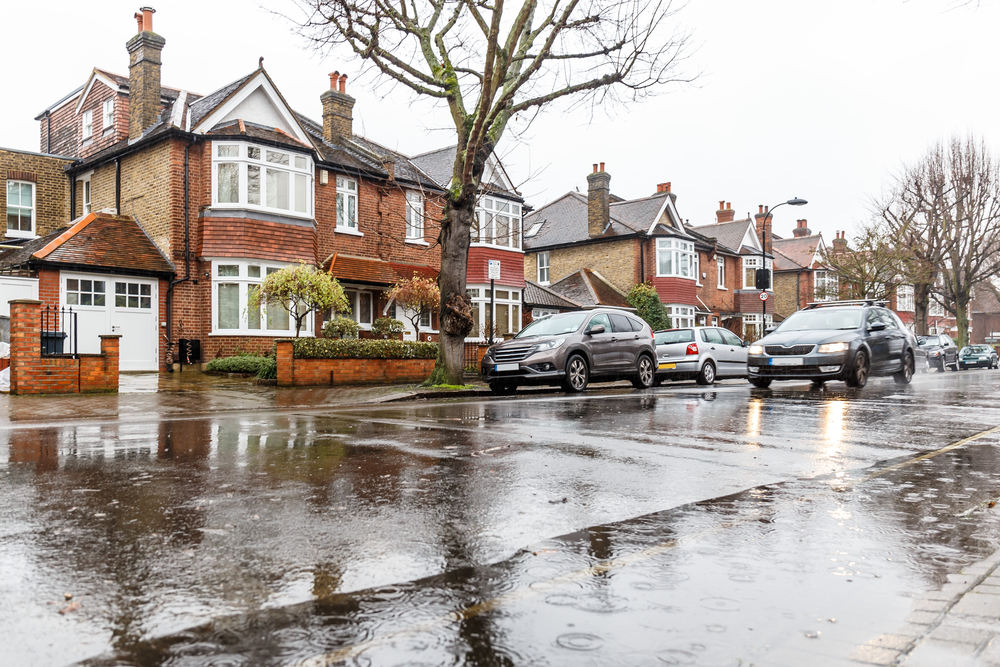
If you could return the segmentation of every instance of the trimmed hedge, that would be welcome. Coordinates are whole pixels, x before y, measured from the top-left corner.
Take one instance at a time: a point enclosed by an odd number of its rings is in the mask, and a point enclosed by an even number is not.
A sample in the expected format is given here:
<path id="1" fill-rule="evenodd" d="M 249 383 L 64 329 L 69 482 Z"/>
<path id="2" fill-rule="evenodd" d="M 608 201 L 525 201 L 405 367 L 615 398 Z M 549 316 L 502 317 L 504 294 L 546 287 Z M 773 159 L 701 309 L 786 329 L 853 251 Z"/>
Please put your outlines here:
<path id="1" fill-rule="evenodd" d="M 438 344 L 430 342 L 419 342 L 390 339 L 334 339 L 301 338 L 293 340 L 294 357 L 302 359 L 347 358 L 382 359 L 436 359 L 438 355 Z"/>
<path id="2" fill-rule="evenodd" d="M 211 372 L 232 373 L 248 374 L 257 375 L 268 362 L 274 363 L 272 359 L 262 356 L 241 355 L 232 357 L 218 358 L 208 362 L 206 370 Z"/>

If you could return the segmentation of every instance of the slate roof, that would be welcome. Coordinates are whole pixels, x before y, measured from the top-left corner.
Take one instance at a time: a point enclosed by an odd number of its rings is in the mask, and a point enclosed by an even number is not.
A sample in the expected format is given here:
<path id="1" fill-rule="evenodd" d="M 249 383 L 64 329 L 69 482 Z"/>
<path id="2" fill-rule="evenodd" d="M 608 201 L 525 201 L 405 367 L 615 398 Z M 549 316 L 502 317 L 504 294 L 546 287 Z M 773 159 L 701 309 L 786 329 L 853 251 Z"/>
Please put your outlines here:
<path id="1" fill-rule="evenodd" d="M 74 222 L 72 226 L 32 241 L 17 249 L 0 254 L 0 268 L 12 268 L 39 263 L 84 266 L 97 270 L 101 269 L 150 274 L 173 274 L 175 269 L 145 232 L 131 216 L 120 216 L 106 213 L 94 212 Z"/>
<path id="2" fill-rule="evenodd" d="M 438 271 L 429 266 L 396 262 L 389 262 L 379 259 L 339 254 L 334 255 L 323 263 L 323 268 L 342 282 L 351 282 L 384 286 L 391 286 L 401 279 L 410 279 L 416 275 L 422 277 L 436 279 Z"/>
<path id="3" fill-rule="evenodd" d="M 812 268 L 814 255 L 821 240 L 821 234 L 807 236 L 773 240 L 772 247 L 775 257 L 774 270 L 778 271 L 785 270 L 799 270 Z"/>
<path id="4" fill-rule="evenodd" d="M 624 294 L 608 282 L 599 273 L 585 267 L 551 284 L 549 289 L 563 297 L 575 302 L 584 307 L 602 306 L 629 307 Z"/>
<path id="5" fill-rule="evenodd" d="M 195 127 L 216 108 L 259 72 L 261 68 L 258 69 L 234 81 L 195 101 L 189 105 L 190 121 L 190 127 Z"/>
<path id="6" fill-rule="evenodd" d="M 433 179 L 442 189 L 447 189 L 452 180 L 457 145 L 453 145 L 420 154 L 411 158 L 413 163 L 422 171 Z M 519 198 L 519 194 L 508 189 L 499 174 L 495 172 L 493 180 L 483 182 L 481 186 L 484 191 Z M 503 166 L 498 166 L 499 171 Z"/>
<path id="7" fill-rule="evenodd" d="M 582 305 L 571 300 L 544 286 L 538 284 L 529 280 L 525 280 L 526 284 L 522 292 L 522 299 L 525 307 L 536 306 L 544 306 L 563 309 L 579 309 Z"/>
<path id="8" fill-rule="evenodd" d="M 221 135 L 226 136 L 231 135 L 267 141 L 300 149 L 305 149 L 312 153 L 313 146 L 305 143 L 279 129 L 265 126 L 247 121 L 237 119 L 214 126 L 207 134 L 215 136 Z"/>
<path id="9" fill-rule="evenodd" d="M 733 252 L 739 253 L 743 246 L 742 243 L 748 225 L 754 225 L 753 221 L 748 219 L 729 222 L 705 225 L 691 228 L 691 230 L 704 236 L 716 239 L 720 245 Z"/>

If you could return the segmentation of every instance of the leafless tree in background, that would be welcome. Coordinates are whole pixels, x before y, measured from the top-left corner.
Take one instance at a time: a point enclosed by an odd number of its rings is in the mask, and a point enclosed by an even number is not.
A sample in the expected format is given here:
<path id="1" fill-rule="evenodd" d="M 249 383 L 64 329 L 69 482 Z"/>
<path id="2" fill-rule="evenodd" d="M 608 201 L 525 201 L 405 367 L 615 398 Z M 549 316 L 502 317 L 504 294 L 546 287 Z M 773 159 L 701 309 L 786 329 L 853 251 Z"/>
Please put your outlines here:
<path id="1" fill-rule="evenodd" d="M 839 281 L 837 292 L 832 294 L 816 294 L 816 298 L 871 299 L 888 300 L 901 283 L 905 283 L 903 265 L 907 258 L 905 250 L 893 238 L 888 225 L 878 218 L 861 225 L 851 245 L 840 249 L 835 244 L 823 253 L 822 262 L 837 274 Z"/>
<path id="2" fill-rule="evenodd" d="M 431 384 L 461 384 L 464 340 L 474 324 L 466 291 L 467 257 L 479 188 L 486 163 L 513 120 L 527 121 L 542 109 L 560 98 L 570 98 L 575 105 L 625 105 L 641 99 L 670 83 L 688 81 L 680 71 L 689 37 L 672 27 L 676 10 L 669 0 L 525 0 L 508 8 L 501 0 L 295 0 L 308 12 L 300 31 L 321 49 L 345 45 L 379 75 L 404 86 L 417 95 L 446 104 L 456 130 L 457 148 L 439 236 L 442 256 L 439 284 L 441 295 L 441 349 Z"/>

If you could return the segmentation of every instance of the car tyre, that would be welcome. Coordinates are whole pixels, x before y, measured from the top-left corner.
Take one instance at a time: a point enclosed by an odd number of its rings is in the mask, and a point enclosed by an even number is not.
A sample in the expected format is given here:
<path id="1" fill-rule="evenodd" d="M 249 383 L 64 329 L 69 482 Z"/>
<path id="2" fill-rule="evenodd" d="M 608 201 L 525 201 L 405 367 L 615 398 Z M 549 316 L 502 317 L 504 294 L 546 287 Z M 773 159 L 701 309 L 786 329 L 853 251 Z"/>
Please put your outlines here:
<path id="1" fill-rule="evenodd" d="M 586 361 L 580 354 L 574 354 L 568 360 L 566 365 L 565 378 L 562 384 L 564 391 L 571 393 L 576 393 L 584 391 L 589 381 L 589 369 Z"/>
<path id="2" fill-rule="evenodd" d="M 637 364 L 637 370 L 635 375 L 632 380 L 633 386 L 638 389 L 647 389 L 653 385 L 655 374 L 655 368 L 653 362 L 648 355 L 642 354 L 639 358 Z"/>
<path id="3" fill-rule="evenodd" d="M 894 379 L 897 384 L 908 384 L 911 382 L 914 372 L 914 359 L 912 354 L 908 353 L 904 356 L 902 369 L 894 375 Z"/>
<path id="4" fill-rule="evenodd" d="M 662 376 L 655 376 L 653 381 L 653 385 L 651 386 L 657 387 L 661 386 L 665 380 L 666 379 Z"/>
<path id="5" fill-rule="evenodd" d="M 946 372 L 946 367 L 945 363 L 942 361 L 936 365 L 936 368 L 937 372 L 942 373 Z"/>
<path id="6" fill-rule="evenodd" d="M 517 384 L 509 381 L 491 381 L 489 384 L 489 388 L 494 395 L 511 395 L 515 393 L 517 388 Z"/>
<path id="7" fill-rule="evenodd" d="M 868 377 L 870 370 L 870 365 L 867 354 L 864 350 L 860 350 L 855 357 L 855 362 L 846 379 L 846 383 L 849 387 L 856 388 L 863 388 L 867 383 Z"/>
<path id="8" fill-rule="evenodd" d="M 709 385 L 714 384 L 716 375 L 716 369 L 714 363 L 710 360 L 706 360 L 696 377 L 697 384 L 702 385 Z"/>
<path id="9" fill-rule="evenodd" d="M 772 378 L 760 377 L 752 377 L 748 378 L 749 382 L 755 387 L 759 388 L 764 389 L 768 388 L 772 382 Z"/>

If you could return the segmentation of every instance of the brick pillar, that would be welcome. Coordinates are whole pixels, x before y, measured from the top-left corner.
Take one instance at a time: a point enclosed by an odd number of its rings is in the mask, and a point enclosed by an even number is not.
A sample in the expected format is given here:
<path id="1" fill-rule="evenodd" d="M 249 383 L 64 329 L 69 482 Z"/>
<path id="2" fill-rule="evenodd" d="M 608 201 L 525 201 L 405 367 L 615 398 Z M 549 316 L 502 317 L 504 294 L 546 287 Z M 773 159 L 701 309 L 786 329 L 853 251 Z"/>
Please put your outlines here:
<path id="1" fill-rule="evenodd" d="M 42 302 L 37 299 L 10 300 L 10 390 L 12 394 L 22 393 L 25 388 L 29 387 L 37 368 L 40 357 L 41 314 Z"/>
<path id="2" fill-rule="evenodd" d="M 119 385 L 119 357 L 120 341 L 121 335 L 100 335 L 101 347 L 101 353 L 104 362 L 105 376 L 105 385 L 103 389 L 106 391 L 117 393 Z"/>
<path id="3" fill-rule="evenodd" d="M 282 340 L 276 341 L 277 386 L 294 386 L 294 350 L 292 341 Z"/>

